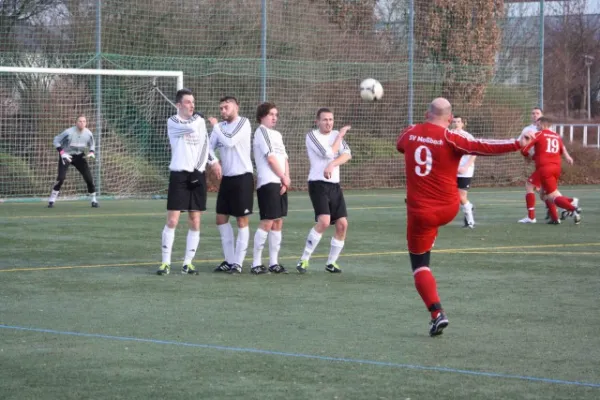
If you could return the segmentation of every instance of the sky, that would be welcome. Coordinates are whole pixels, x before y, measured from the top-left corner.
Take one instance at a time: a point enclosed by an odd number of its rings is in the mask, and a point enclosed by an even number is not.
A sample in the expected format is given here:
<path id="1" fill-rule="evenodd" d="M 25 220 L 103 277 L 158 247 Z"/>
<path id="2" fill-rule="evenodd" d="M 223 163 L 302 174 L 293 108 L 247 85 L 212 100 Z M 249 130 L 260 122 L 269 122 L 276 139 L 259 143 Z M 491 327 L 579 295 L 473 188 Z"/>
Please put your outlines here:
<path id="1" fill-rule="evenodd" d="M 508 4 L 508 16 L 534 16 L 539 15 L 540 5 L 540 1 L 532 1 L 534 2 Z M 563 15 L 563 6 L 562 8 L 563 1 L 545 1 L 544 12 L 545 15 Z M 586 5 L 585 14 L 600 14 L 600 0 L 585 0 Z"/>

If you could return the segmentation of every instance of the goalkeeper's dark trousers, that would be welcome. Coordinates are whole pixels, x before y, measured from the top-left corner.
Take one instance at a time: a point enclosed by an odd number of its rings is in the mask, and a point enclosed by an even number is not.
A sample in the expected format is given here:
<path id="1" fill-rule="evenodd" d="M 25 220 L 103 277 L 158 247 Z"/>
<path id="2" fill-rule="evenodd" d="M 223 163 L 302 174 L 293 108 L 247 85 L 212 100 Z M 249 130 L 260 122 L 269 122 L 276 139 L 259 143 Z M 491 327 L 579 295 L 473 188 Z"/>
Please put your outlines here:
<path id="1" fill-rule="evenodd" d="M 59 155 L 58 168 L 58 176 L 55 184 L 52 190 L 59 191 L 65 180 L 68 169 L 70 164 L 71 164 L 79 171 L 87 185 L 88 193 L 93 193 L 96 191 L 92 175 L 87 162 L 83 154 L 73 155 L 71 163 L 65 162 Z"/>

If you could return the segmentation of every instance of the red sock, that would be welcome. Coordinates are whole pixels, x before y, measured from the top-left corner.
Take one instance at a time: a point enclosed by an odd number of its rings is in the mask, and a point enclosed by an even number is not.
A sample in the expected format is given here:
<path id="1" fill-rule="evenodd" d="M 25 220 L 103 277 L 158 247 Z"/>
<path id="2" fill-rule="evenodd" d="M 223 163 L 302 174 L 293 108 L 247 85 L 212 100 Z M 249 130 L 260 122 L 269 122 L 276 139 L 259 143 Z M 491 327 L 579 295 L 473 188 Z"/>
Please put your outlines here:
<path id="1" fill-rule="evenodd" d="M 531 219 L 535 219 L 535 194 L 533 193 L 527 193 L 526 196 L 526 204 L 528 213 L 528 217 Z"/>
<path id="2" fill-rule="evenodd" d="M 556 205 L 550 200 L 546 200 L 545 202 L 548 209 L 550 213 L 551 218 L 553 221 L 557 221 L 558 219 L 558 211 Z"/>
<path id="3" fill-rule="evenodd" d="M 436 318 L 438 313 L 442 310 L 437 309 L 432 311 L 431 309 L 433 305 L 441 303 L 437 291 L 437 286 L 436 281 L 428 266 L 421 266 L 413 274 L 416 288 L 427 308 L 430 310 L 432 319 Z"/>
<path id="4" fill-rule="evenodd" d="M 554 199 L 554 201 L 555 205 L 568 211 L 575 211 L 576 209 L 571 203 L 568 198 L 564 196 L 559 196 Z"/>

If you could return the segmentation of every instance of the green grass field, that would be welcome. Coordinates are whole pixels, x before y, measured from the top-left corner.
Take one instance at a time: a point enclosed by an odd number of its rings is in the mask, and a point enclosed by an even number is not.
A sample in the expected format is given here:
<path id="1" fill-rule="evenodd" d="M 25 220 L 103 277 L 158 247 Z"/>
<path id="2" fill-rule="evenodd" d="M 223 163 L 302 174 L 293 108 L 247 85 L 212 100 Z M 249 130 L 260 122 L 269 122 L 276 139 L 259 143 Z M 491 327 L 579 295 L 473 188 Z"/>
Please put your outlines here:
<path id="1" fill-rule="evenodd" d="M 582 224 L 576 227 L 570 219 L 560 226 L 543 225 L 544 209 L 538 201 L 538 225 L 520 225 L 515 222 L 525 215 L 523 189 L 472 190 L 478 224 L 475 230 L 462 230 L 460 218 L 441 230 L 432 257 L 432 266 L 451 325 L 440 338 L 427 336 L 429 316 L 415 291 L 406 250 L 403 193 L 399 191 L 346 192 L 351 224 L 340 263 L 345 271 L 337 276 L 323 271 L 331 233 L 325 234 L 306 275 L 296 274 L 294 267 L 314 218 L 307 193 L 292 194 L 289 215 L 285 222 L 281 261 L 293 271 L 288 275 L 250 275 L 248 265 L 242 275 L 233 276 L 211 272 L 222 259 L 219 236 L 214 225 L 214 196 L 208 202 L 197 259 L 198 277 L 179 274 L 188 226 L 181 224 L 175 237 L 173 273 L 163 278 L 154 274 L 160 260 L 160 237 L 165 215 L 163 200 L 103 201 L 100 209 L 90 209 L 88 202 L 58 202 L 54 209 L 45 209 L 45 203 L 7 203 L 0 205 L 0 399 L 414 399 L 600 399 L 600 190 L 590 187 L 563 188 L 563 192 L 579 197 L 584 211 Z M 256 214 L 252 219 L 252 238 L 258 221 Z"/>

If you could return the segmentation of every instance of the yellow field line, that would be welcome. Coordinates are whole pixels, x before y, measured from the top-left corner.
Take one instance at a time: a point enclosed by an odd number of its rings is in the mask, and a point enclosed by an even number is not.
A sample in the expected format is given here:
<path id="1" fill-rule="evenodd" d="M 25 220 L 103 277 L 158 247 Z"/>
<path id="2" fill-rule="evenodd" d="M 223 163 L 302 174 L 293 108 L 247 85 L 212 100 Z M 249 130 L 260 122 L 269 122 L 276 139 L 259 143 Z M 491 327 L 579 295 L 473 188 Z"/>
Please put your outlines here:
<path id="1" fill-rule="evenodd" d="M 508 246 L 481 248 L 470 248 L 444 249 L 434 250 L 435 253 L 458 254 L 467 253 L 476 254 L 525 254 L 520 252 L 503 252 L 498 250 L 539 248 L 562 247 L 600 246 L 600 243 L 579 243 L 575 244 L 536 245 L 520 246 Z M 152 265 L 154 264 L 158 265 L 158 261 L 149 261 L 147 262 L 112 264 L 87 265 L 73 266 L 57 266 L 24 268 L 0 269 L 1 272 L 43 271 L 48 270 L 82 269 L 89 268 L 117 267 Z M 361 257 L 376 256 L 407 255 L 407 250 L 400 251 L 360 253 L 347 253 L 342 255 L 342 257 Z M 600 253 L 594 252 L 527 252 L 526 254 L 553 254 L 558 255 L 565 254 L 596 255 Z M 201 260 L 202 263 L 217 263 L 222 261 L 222 259 L 211 259 L 207 260 Z M 295 260 L 298 256 L 288 256 L 279 258 L 289 260 Z M 311 258 L 327 258 L 327 255 L 315 255 Z"/>
<path id="2" fill-rule="evenodd" d="M 158 216 L 162 216 L 166 215 L 166 211 L 164 212 L 140 213 L 104 213 L 74 214 L 68 215 L 68 218 L 92 218 L 115 217 L 137 217 Z M 17 216 L 13 215 L 9 216 L 0 216 L 0 219 L 10 220 L 19 219 L 61 219 L 66 217 L 63 213 L 58 215 L 27 215 Z M 377 210 L 388 209 L 403 209 L 406 207 L 403 204 L 395 206 L 377 206 L 355 207 L 348 207 L 347 209 L 351 211 Z M 512 203 L 518 204 L 522 201 L 498 200 L 498 203 L 477 203 L 477 206 L 481 207 L 488 206 L 500 206 Z M 288 212 L 313 212 L 314 209 L 304 209 L 288 210 Z M 204 214 L 214 214 L 214 210 L 204 212 Z"/>

